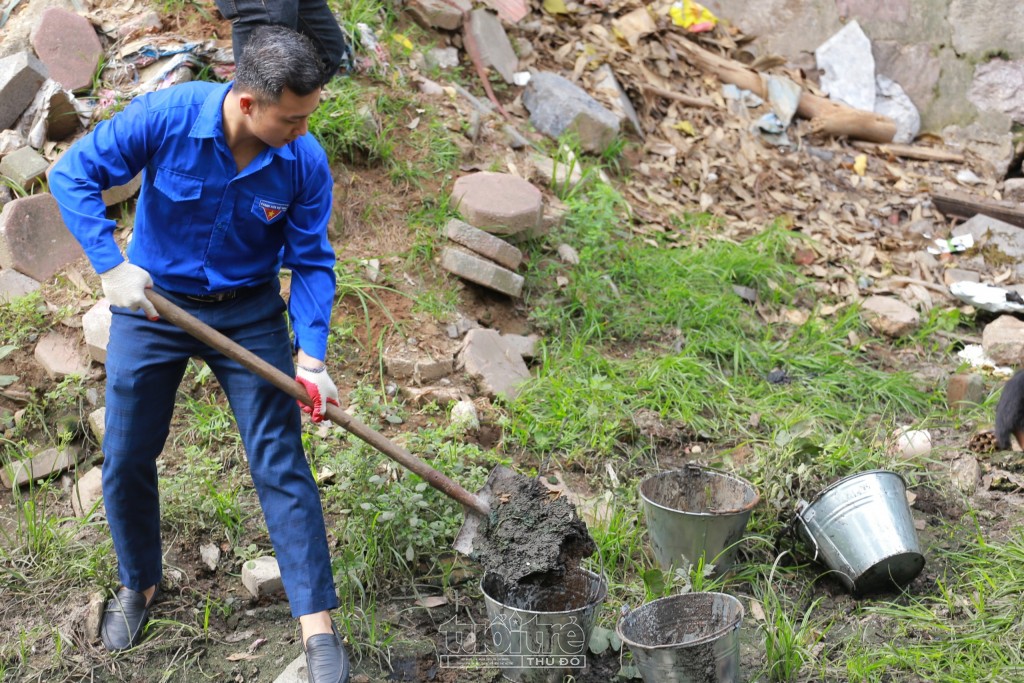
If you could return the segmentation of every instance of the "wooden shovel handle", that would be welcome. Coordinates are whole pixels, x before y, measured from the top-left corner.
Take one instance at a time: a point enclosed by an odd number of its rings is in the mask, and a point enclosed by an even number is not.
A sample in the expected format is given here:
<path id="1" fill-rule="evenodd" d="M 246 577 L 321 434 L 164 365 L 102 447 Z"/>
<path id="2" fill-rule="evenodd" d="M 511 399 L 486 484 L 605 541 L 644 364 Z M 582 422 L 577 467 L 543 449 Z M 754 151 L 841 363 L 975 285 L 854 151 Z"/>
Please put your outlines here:
<path id="1" fill-rule="evenodd" d="M 235 361 L 305 405 L 311 405 L 310 397 L 302 385 L 273 366 L 211 327 L 200 321 L 153 290 L 147 289 L 146 294 L 161 317 Z M 429 485 L 465 506 L 485 516 L 489 514 L 489 508 L 485 502 L 405 449 L 350 415 L 337 406 L 328 404 L 323 412 L 327 418 L 345 429 L 405 468 L 423 478 Z"/>

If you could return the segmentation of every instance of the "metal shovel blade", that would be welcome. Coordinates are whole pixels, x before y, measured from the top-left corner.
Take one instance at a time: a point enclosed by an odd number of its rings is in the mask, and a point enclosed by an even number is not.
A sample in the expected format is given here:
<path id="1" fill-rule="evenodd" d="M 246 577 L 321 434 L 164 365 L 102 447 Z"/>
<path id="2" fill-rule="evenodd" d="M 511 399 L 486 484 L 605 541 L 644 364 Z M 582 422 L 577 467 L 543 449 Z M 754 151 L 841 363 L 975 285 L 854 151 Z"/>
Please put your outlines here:
<path id="1" fill-rule="evenodd" d="M 467 508 L 464 517 L 464 522 L 452 546 L 457 552 L 467 556 L 472 556 L 480 531 L 480 527 L 484 519 L 480 514 Z M 486 504 L 493 511 L 492 503 L 495 496 L 495 491 L 500 490 L 515 477 L 515 473 L 509 468 L 499 465 L 492 469 L 484 485 L 475 495 Z"/>

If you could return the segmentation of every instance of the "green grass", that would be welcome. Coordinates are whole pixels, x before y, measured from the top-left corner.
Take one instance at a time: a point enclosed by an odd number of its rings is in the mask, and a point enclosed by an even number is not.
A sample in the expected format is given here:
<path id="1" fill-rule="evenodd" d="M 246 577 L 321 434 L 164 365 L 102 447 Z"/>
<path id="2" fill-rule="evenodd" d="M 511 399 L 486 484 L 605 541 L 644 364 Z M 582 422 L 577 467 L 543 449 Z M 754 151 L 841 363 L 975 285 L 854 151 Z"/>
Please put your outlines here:
<path id="1" fill-rule="evenodd" d="M 833 665 L 835 670 L 855 683 L 880 680 L 882 676 L 916 676 L 920 679 L 942 683 L 971 680 L 983 681 L 1016 681 L 1024 674 L 1024 661 L 1019 624 L 1024 607 L 1024 532 L 1019 527 L 1003 542 L 986 542 L 980 529 L 971 530 L 969 516 L 964 526 L 951 526 L 947 531 L 951 547 L 934 547 L 928 561 L 943 568 L 932 590 L 922 594 L 866 603 L 860 607 L 861 622 L 872 625 L 872 634 L 848 639 Z"/>
<path id="2" fill-rule="evenodd" d="M 39 292 L 34 292 L 23 297 L 17 298 L 7 303 L 0 305 L 0 345 L 22 347 L 32 343 L 51 326 L 42 296 Z"/>
<path id="3" fill-rule="evenodd" d="M 708 234 L 698 248 L 660 248 L 628 238 L 620 198 L 603 185 L 569 201 L 570 213 L 561 236 L 579 249 L 581 264 L 563 273 L 570 280 L 566 288 L 531 291 L 532 319 L 548 338 L 537 374 L 511 406 L 508 435 L 521 446 L 570 461 L 612 455 L 635 439 L 632 416 L 642 408 L 687 425 L 692 432 L 717 439 L 763 439 L 765 431 L 781 433 L 799 424 L 811 424 L 820 444 L 871 414 L 897 415 L 917 412 L 929 405 L 930 398 L 915 388 L 908 374 L 873 368 L 850 336 L 868 337 L 855 308 L 843 309 L 830 320 L 811 315 L 803 325 L 765 324 L 756 308 L 744 302 L 731 288 L 734 284 L 757 290 L 761 309 L 812 308 L 816 303 L 784 256 L 798 237 L 776 225 L 740 244 Z M 533 279 L 550 282 L 565 269 L 560 265 L 543 261 Z M 784 368 L 792 381 L 774 385 L 766 379 L 775 368 Z"/>

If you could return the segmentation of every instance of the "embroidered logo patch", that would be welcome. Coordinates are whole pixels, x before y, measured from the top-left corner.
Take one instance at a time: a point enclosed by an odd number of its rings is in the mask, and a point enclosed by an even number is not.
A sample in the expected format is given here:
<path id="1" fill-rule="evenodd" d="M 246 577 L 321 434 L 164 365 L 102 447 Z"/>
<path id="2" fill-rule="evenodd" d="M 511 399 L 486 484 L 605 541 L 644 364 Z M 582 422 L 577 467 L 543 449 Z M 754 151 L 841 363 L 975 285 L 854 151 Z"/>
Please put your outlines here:
<path id="1" fill-rule="evenodd" d="M 272 223 L 283 213 L 288 209 L 288 205 L 277 201 L 267 199 L 256 196 L 252 210 L 254 214 L 266 223 Z"/>

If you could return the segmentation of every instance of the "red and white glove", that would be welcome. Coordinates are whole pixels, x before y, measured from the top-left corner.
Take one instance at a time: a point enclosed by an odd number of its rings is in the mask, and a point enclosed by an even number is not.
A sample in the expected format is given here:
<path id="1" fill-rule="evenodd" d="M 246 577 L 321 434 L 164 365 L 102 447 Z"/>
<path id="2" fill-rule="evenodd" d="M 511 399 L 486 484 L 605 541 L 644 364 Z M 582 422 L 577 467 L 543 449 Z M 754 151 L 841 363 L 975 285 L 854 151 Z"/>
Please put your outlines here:
<path id="1" fill-rule="evenodd" d="M 306 390 L 312 401 L 312 407 L 297 400 L 302 411 L 310 415 L 312 421 L 317 424 L 324 419 L 324 401 L 329 404 L 340 406 L 338 391 L 335 384 L 327 372 L 325 364 L 317 370 L 312 370 L 298 364 L 296 372 L 296 379 Z"/>
<path id="2" fill-rule="evenodd" d="M 131 310 L 141 309 L 150 320 L 158 320 L 159 316 L 155 308 L 145 295 L 145 288 L 153 288 L 153 280 L 147 271 L 126 261 L 100 274 L 103 291 L 111 305 L 127 308 Z"/>

